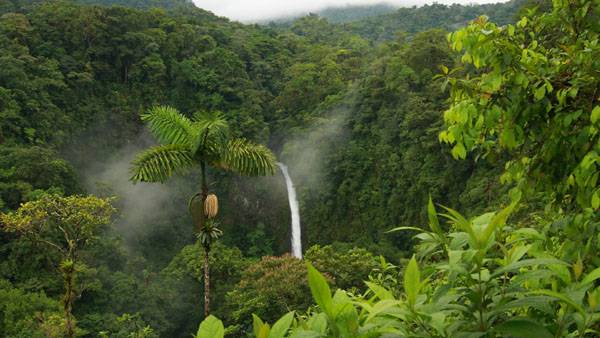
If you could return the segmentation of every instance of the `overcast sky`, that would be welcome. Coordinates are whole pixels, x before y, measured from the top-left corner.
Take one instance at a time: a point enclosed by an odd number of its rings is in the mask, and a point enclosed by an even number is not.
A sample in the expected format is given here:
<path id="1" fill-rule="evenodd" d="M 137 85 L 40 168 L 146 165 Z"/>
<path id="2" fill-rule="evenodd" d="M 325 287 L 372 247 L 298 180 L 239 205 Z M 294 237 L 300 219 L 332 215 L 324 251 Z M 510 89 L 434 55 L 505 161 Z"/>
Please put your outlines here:
<path id="1" fill-rule="evenodd" d="M 314 11 L 330 6 L 358 5 L 373 4 L 384 2 L 390 3 L 399 6 L 406 6 L 419 5 L 427 3 L 432 3 L 435 1 L 413 0 L 390 0 L 386 1 L 376 0 L 193 0 L 198 7 L 211 11 L 220 16 L 224 16 L 234 20 L 249 22 L 262 20 Z M 434 2 L 446 4 L 459 3 L 465 4 L 470 3 L 485 3 L 504 2 L 507 0 L 438 0 Z"/>

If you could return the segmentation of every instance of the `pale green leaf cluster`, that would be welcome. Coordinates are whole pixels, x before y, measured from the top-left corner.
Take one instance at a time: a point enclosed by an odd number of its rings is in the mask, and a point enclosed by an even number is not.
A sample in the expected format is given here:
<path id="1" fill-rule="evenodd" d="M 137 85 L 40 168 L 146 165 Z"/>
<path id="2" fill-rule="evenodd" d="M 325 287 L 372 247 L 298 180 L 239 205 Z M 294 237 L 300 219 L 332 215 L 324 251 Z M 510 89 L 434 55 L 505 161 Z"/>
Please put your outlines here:
<path id="1" fill-rule="evenodd" d="M 79 248 L 92 243 L 98 237 L 104 226 L 108 225 L 115 210 L 111 204 L 111 199 L 105 199 L 92 196 L 72 196 L 64 197 L 49 195 L 38 200 L 25 203 L 16 211 L 8 214 L 0 214 L 0 223 L 4 231 L 17 233 L 35 241 L 41 242 L 64 255 L 71 254 Z"/>
<path id="2" fill-rule="evenodd" d="M 136 182 L 164 182 L 175 173 L 189 168 L 195 165 L 206 165 L 232 171 L 244 175 L 256 176 L 273 174 L 275 166 L 275 157 L 267 148 L 244 139 L 234 139 L 230 137 L 228 124 L 221 113 L 215 112 L 201 112 L 195 113 L 192 119 L 187 118 L 174 108 L 165 106 L 157 106 L 142 115 L 142 120 L 147 122 L 149 129 L 161 144 L 148 149 L 137 156 L 133 163 L 131 179 Z"/>
<path id="3" fill-rule="evenodd" d="M 600 172 L 600 113 L 598 89 L 600 85 L 600 2 L 593 0 L 553 1 L 553 8 L 545 14 L 530 13 L 514 25 L 499 27 L 481 17 L 468 26 L 449 35 L 449 41 L 453 49 L 462 54 L 460 67 L 442 75 L 451 86 L 450 107 L 443 113 L 447 128 L 439 134 L 440 140 L 452 145 L 452 156 L 464 160 L 469 152 L 476 151 L 485 157 L 493 153 L 510 155 L 502 181 L 515 183 L 522 188 L 532 185 L 539 190 L 547 191 L 560 203 L 575 203 L 583 208 L 591 207 L 597 210 L 600 206 L 600 188 L 597 183 Z M 464 76 L 465 69 L 470 76 Z"/>

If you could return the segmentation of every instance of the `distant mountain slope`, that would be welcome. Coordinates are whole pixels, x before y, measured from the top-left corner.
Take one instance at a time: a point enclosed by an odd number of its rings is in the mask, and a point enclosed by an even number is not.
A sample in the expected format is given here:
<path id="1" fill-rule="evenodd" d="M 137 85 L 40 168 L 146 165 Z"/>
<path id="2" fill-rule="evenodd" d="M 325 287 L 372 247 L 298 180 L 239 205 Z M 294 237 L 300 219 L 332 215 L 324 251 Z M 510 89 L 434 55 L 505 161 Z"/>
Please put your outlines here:
<path id="1" fill-rule="evenodd" d="M 335 39 L 337 35 L 331 32 L 351 34 L 356 34 L 367 40 L 374 42 L 381 42 L 396 39 L 396 34 L 400 31 L 412 34 L 434 28 L 439 28 L 449 31 L 455 30 L 482 15 L 486 15 L 494 22 L 501 25 L 516 21 L 519 11 L 528 4 L 537 5 L 546 0 L 511 0 L 503 3 L 476 5 L 465 5 L 455 4 L 451 5 L 435 4 L 416 7 L 395 8 L 384 3 L 368 6 L 331 7 L 321 11 L 298 18 L 282 18 L 268 22 L 270 27 L 281 32 L 291 29 L 298 35 L 307 35 L 298 32 L 296 28 L 306 26 L 306 23 L 320 18 L 322 22 L 318 24 L 322 26 L 317 33 Z M 329 26 L 326 30 L 324 26 Z"/>
<path id="2" fill-rule="evenodd" d="M 329 7 L 315 13 L 319 15 L 319 16 L 324 18 L 333 23 L 339 23 L 350 22 L 394 12 L 399 8 L 386 3 L 378 3 L 380 4 L 368 5 L 363 5 L 357 6 L 349 5 L 342 7 Z"/>
<path id="3" fill-rule="evenodd" d="M 513 0 L 504 3 L 477 5 L 464 5 L 454 4 L 449 6 L 440 4 L 425 5 L 421 7 L 399 8 L 394 12 L 343 24 L 345 29 L 372 41 L 383 41 L 393 39 L 398 31 L 413 33 L 433 28 L 442 28 L 448 30 L 453 30 L 482 15 L 486 15 L 493 21 L 499 24 L 506 24 L 515 21 L 516 15 L 521 7 L 526 4 L 528 0 Z"/>
<path id="4" fill-rule="evenodd" d="M 0 0 L 0 13 L 19 11 L 23 11 L 24 8 L 41 3 L 61 2 L 66 3 L 76 3 L 86 5 L 112 6 L 114 5 L 139 9 L 162 8 L 171 10 L 172 9 L 184 9 L 197 8 L 191 0 Z"/>
<path id="5" fill-rule="evenodd" d="M 118 5 L 122 6 L 142 9 L 153 8 L 162 8 L 171 9 L 178 8 L 195 7 L 194 3 L 190 0 L 74 0 L 77 2 L 82 4 L 103 5 L 111 6 L 112 5 Z"/>

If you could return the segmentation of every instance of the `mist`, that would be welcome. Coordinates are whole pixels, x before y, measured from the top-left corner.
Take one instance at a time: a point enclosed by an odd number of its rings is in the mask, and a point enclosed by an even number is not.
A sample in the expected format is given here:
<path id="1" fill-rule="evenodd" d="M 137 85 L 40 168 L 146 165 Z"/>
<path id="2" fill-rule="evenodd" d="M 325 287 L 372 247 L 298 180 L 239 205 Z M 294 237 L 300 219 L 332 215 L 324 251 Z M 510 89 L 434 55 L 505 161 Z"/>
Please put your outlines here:
<path id="1" fill-rule="evenodd" d="M 398 7 L 420 6 L 426 4 L 438 3 L 443 4 L 451 4 L 455 3 L 464 4 L 477 4 L 506 2 L 507 0 L 500 1 L 496 0 L 440 0 L 434 1 L 412 0 L 390 0 L 384 1 L 370 0 L 293 0 L 295 1 L 284 0 L 193 0 L 196 6 L 210 11 L 220 16 L 224 16 L 234 20 L 245 22 L 256 22 L 279 18 L 305 14 L 321 10 L 330 7 L 335 7 L 351 5 L 365 5 L 388 4 Z"/>
<path id="2" fill-rule="evenodd" d="M 328 170 L 328 160 L 332 152 L 339 148 L 343 141 L 346 135 L 345 125 L 350 111 L 346 106 L 336 108 L 326 114 L 313 123 L 310 127 L 301 132 L 299 132 L 286 142 L 281 155 L 281 159 L 289 168 L 290 174 L 293 180 L 298 186 L 299 190 L 305 191 L 322 187 L 326 182 L 325 174 Z"/>
<path id="3" fill-rule="evenodd" d="M 135 251 L 144 246 L 143 243 L 154 237 L 160 237 L 168 233 L 170 237 L 179 239 L 172 243 L 165 243 L 164 247 L 156 250 L 173 250 L 189 242 L 192 228 L 187 210 L 187 198 L 192 194 L 190 185 L 185 183 L 191 178 L 176 176 L 164 184 L 154 183 L 133 183 L 130 179 L 131 175 L 130 171 L 131 163 L 138 153 L 157 143 L 147 132 L 142 132 L 137 138 L 105 159 L 90 159 L 87 166 L 82 170 L 86 188 L 90 193 L 101 196 L 114 197 L 118 215 L 113 229 L 123 238 L 126 249 Z M 182 231 L 181 224 L 190 224 L 190 231 Z"/>

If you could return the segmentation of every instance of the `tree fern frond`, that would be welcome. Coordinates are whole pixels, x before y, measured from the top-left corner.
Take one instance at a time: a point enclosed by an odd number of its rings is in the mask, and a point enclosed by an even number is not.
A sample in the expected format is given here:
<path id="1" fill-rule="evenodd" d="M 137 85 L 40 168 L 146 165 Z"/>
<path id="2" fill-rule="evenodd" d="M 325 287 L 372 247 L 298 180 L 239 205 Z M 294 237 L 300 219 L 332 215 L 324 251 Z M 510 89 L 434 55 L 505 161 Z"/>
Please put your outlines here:
<path id="1" fill-rule="evenodd" d="M 192 125 L 193 127 L 194 133 L 192 145 L 192 152 L 195 153 L 198 149 L 206 147 L 210 142 L 213 146 L 216 144 L 220 146 L 224 144 L 229 130 L 228 128 L 228 124 L 222 113 L 218 112 L 195 112 Z"/>
<path id="2" fill-rule="evenodd" d="M 169 144 L 150 148 L 139 154 L 133 162 L 133 166 L 131 169 L 132 175 L 131 180 L 135 182 L 157 182 L 164 183 L 177 170 L 190 166 L 193 162 L 191 155 L 188 149 L 185 145 L 177 144 Z"/>
<path id="3" fill-rule="evenodd" d="M 272 175 L 275 171 L 275 157 L 269 149 L 262 145 L 252 143 L 244 139 L 236 139 L 228 142 L 225 148 L 219 164 L 222 168 L 236 172 L 245 175 L 253 176 Z"/>
<path id="4" fill-rule="evenodd" d="M 160 143 L 165 144 L 183 144 L 191 147 L 193 139 L 193 135 L 192 122 L 180 113 L 177 109 L 167 106 L 157 106 L 152 108 L 146 113 L 141 115 L 141 119 L 146 122 L 148 122 L 148 126 L 152 134 L 156 136 Z"/>

